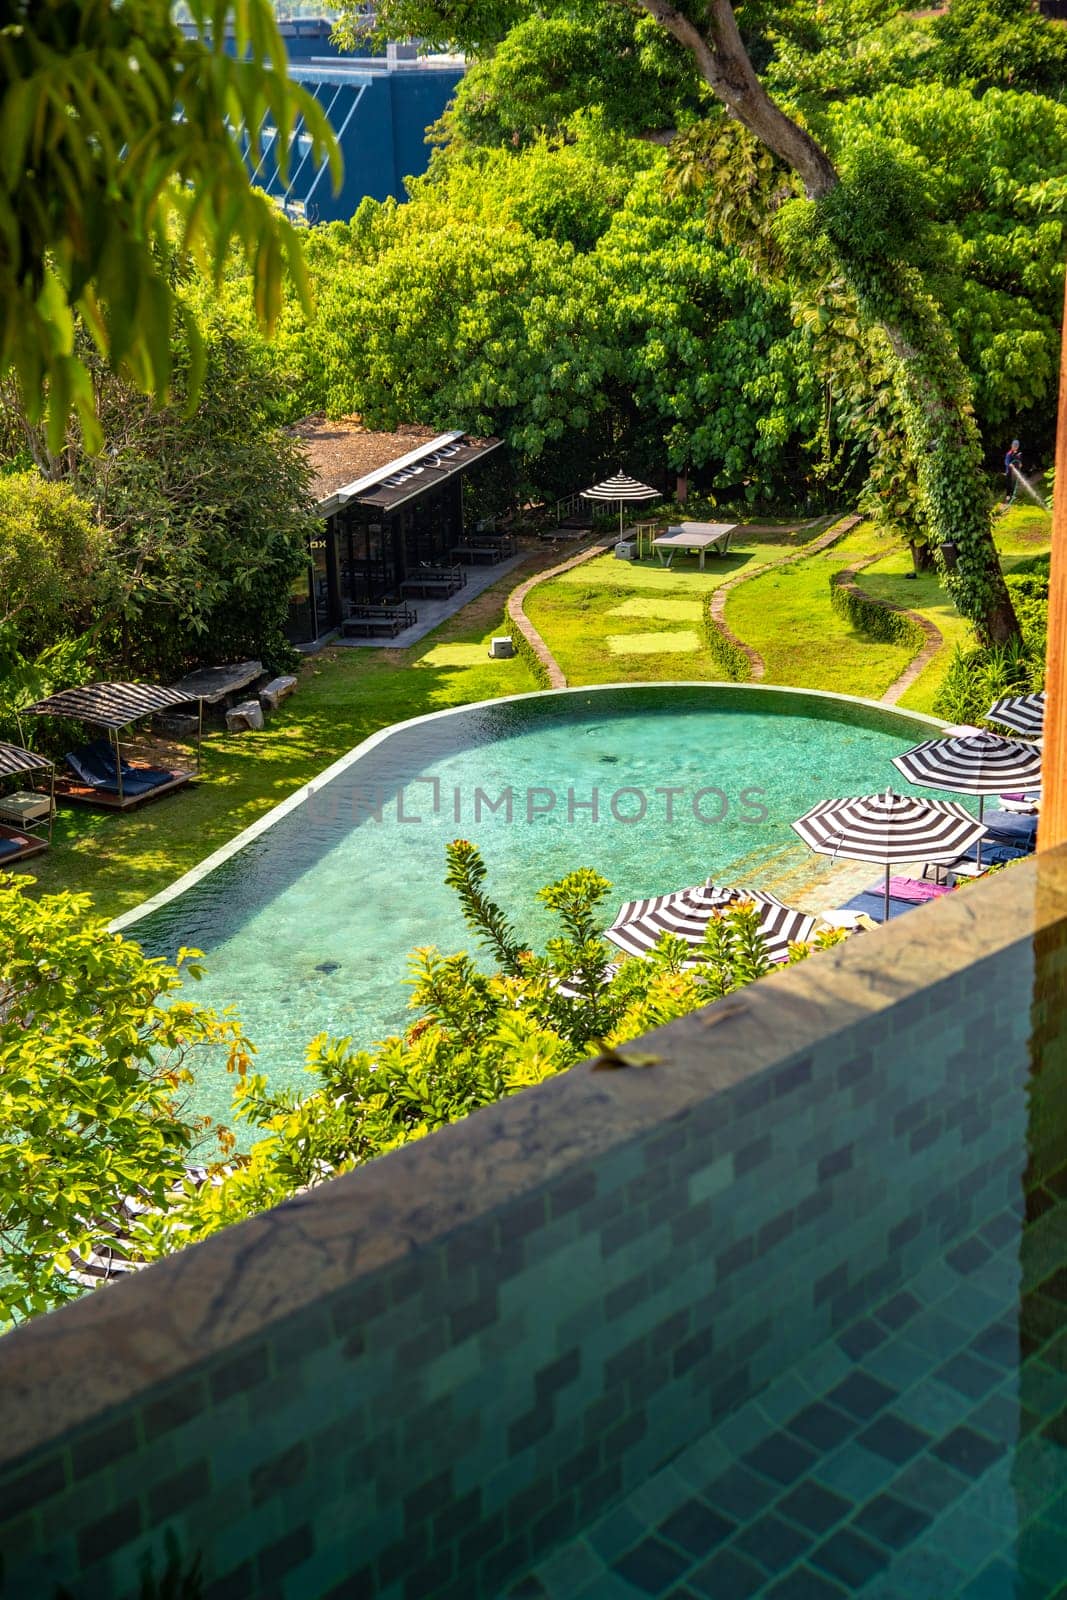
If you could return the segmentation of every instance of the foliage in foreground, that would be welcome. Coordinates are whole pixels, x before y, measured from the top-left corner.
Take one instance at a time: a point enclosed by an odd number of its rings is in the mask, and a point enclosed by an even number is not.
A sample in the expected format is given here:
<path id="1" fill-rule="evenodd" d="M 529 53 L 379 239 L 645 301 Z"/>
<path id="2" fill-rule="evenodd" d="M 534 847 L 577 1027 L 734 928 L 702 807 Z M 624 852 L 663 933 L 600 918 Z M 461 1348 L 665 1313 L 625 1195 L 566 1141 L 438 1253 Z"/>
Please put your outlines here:
<path id="1" fill-rule="evenodd" d="M 176 968 L 145 957 L 137 945 L 107 931 L 83 896 L 28 897 L 25 883 L 0 877 L 4 916 L 0 929 L 0 1329 L 80 1294 L 67 1268 L 92 1250 L 146 1263 L 574 1066 L 599 1048 L 623 1066 L 617 1051 L 626 1041 L 738 989 L 771 970 L 753 906 L 739 905 L 712 919 L 694 967 L 682 970 L 694 953 L 683 941 L 666 935 L 648 959 L 618 961 L 601 939 L 599 910 L 611 886 L 588 868 L 573 872 L 540 892 L 561 926 L 543 953 L 536 955 L 485 891 L 485 867 L 475 846 L 458 840 L 448 848 L 448 876 L 471 928 L 497 968 L 488 975 L 466 954 L 423 949 L 413 955 L 412 1025 L 368 1051 L 320 1034 L 309 1046 L 307 1068 L 315 1082 L 308 1093 L 271 1090 L 264 1076 L 250 1074 L 250 1047 L 233 1015 L 219 1016 L 179 996 L 181 976 L 199 976 L 194 952 L 180 951 Z M 234 1154 L 232 1134 L 215 1128 L 219 1151 L 210 1182 L 199 1184 L 185 1173 L 211 1126 L 185 1111 L 195 1054 L 207 1046 L 224 1050 L 235 1079 L 234 1114 L 262 1133 L 247 1155 Z M 792 960 L 845 937 L 832 933 L 793 951 Z M 142 1208 L 135 1217 L 122 1203 L 129 1196 Z"/>
<path id="2" fill-rule="evenodd" d="M 476 848 L 464 840 L 448 846 L 448 882 L 458 896 L 467 922 L 498 968 L 488 976 L 464 953 L 445 956 L 430 947 L 414 952 L 412 1006 L 420 1015 L 403 1036 L 393 1036 L 369 1052 L 321 1034 L 310 1046 L 307 1069 L 318 1081 L 312 1092 L 271 1091 L 262 1075 L 240 1078 L 235 1095 L 236 1115 L 264 1132 L 247 1156 L 232 1160 L 221 1184 L 187 1185 L 168 1209 L 145 1222 L 149 1250 L 157 1254 L 206 1236 L 309 1187 L 422 1137 L 478 1109 L 571 1068 L 597 1049 L 613 1052 L 628 1041 L 732 992 L 771 970 L 754 906 L 740 904 L 711 919 L 694 967 L 682 970 L 694 953 L 683 940 L 665 934 L 649 958 L 617 961 L 601 938 L 599 911 L 611 884 L 590 869 L 579 869 L 539 892 L 559 920 L 561 932 L 536 955 L 485 891 L 486 869 Z M 845 937 L 833 932 L 793 950 L 794 961 Z"/>
<path id="3" fill-rule="evenodd" d="M 51 1308 L 80 1292 L 65 1272 L 72 1256 L 106 1250 L 113 1241 L 106 1219 L 116 1217 L 127 1195 L 153 1206 L 164 1206 L 168 1190 L 181 1179 L 193 1146 L 207 1129 L 183 1107 L 192 1079 L 190 1056 L 205 1045 L 222 1046 L 238 1074 L 247 1066 L 247 1047 L 235 1018 L 218 1016 L 177 994 L 183 976 L 197 977 L 192 951 L 180 951 L 176 967 L 146 958 L 137 945 L 107 931 L 106 924 L 90 914 L 88 897 L 63 894 L 36 901 L 28 895 L 26 881 L 0 876 L 3 915 L 0 930 L 0 1328 Z"/>
<path id="4" fill-rule="evenodd" d="M 268 0 L 244 0 L 238 5 L 187 0 L 196 34 L 184 37 L 168 0 L 125 0 L 125 4 L 57 4 L 3 5 L 3 95 L 0 132 L 0 376 L 13 369 L 32 419 L 47 411 L 52 447 L 59 450 L 72 407 L 98 446 L 92 378 L 73 334 L 80 318 L 113 370 L 123 369 L 137 387 L 163 401 L 172 375 L 171 333 L 180 316 L 196 344 L 195 322 L 177 301 L 164 247 L 172 227 L 183 251 L 220 273 L 232 245 L 248 266 L 257 316 L 268 327 L 278 312 L 283 265 L 289 263 L 301 284 L 299 248 L 294 230 L 265 194 L 251 187 L 242 132 L 249 128 L 255 146 L 268 117 L 277 130 L 277 148 L 285 151 L 301 118 L 319 159 L 328 153 L 338 176 L 340 155 L 321 106 L 287 74 L 284 50 Z M 237 50 L 228 55 L 226 34 L 232 19 Z"/>

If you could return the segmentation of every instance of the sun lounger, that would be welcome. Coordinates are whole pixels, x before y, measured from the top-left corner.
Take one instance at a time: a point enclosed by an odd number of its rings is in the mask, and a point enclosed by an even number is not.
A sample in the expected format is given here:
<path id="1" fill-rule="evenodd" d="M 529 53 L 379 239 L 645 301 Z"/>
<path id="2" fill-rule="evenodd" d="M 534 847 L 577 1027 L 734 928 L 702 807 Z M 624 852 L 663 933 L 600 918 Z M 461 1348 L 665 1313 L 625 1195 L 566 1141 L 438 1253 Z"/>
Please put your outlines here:
<path id="1" fill-rule="evenodd" d="M 118 792 L 118 766 L 113 748 L 104 740 L 98 740 L 74 752 L 67 752 L 66 763 L 79 779 L 89 787 L 109 792 Z M 169 769 L 134 765 L 123 761 L 122 766 L 122 790 L 124 795 L 142 795 L 173 781 L 178 774 Z"/>
<path id="2" fill-rule="evenodd" d="M 47 840 L 34 834 L 29 834 L 0 824 L 0 872 L 6 871 L 17 863 L 41 852 L 48 848 Z"/>
<path id="3" fill-rule="evenodd" d="M 108 741 L 101 739 L 66 754 L 65 760 L 72 776 L 56 778 L 56 794 L 59 799 L 77 804 L 99 805 L 111 809 L 127 810 L 185 785 L 192 780 L 193 773 L 123 761 L 120 798 L 119 773 L 114 750 Z"/>
<path id="4" fill-rule="evenodd" d="M 948 886 L 924 880 L 901 877 L 890 877 L 889 918 L 893 919 L 921 904 L 937 898 L 949 891 Z M 882 923 L 885 919 L 885 885 L 881 880 L 855 896 L 826 918 L 834 925 L 841 925 L 848 914 L 868 916 L 873 922 Z"/>
<path id="5" fill-rule="evenodd" d="M 988 830 L 988 837 L 994 842 L 1013 845 L 1020 850 L 1031 851 L 1036 848 L 1038 820 L 1037 814 L 995 810 L 986 812 L 984 819 Z"/>
<path id="6" fill-rule="evenodd" d="M 999 809 L 1007 813 L 1032 814 L 1037 812 L 1040 804 L 1041 794 L 1040 790 L 1027 793 L 1014 793 L 1002 794 L 996 798 Z"/>

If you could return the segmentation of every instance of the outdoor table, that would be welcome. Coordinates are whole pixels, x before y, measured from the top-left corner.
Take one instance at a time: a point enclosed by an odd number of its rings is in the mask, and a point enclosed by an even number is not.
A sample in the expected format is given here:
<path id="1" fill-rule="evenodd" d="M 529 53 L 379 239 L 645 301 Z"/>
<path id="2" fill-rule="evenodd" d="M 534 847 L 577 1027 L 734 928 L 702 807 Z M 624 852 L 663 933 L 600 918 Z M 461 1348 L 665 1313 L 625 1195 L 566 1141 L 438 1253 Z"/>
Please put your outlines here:
<path id="1" fill-rule="evenodd" d="M 450 553 L 454 560 L 467 560 L 473 562 L 480 558 L 487 558 L 492 565 L 504 558 L 504 552 L 499 544 L 465 544 L 453 548 Z"/>
<path id="2" fill-rule="evenodd" d="M 200 700 L 208 705 L 216 705 L 240 694 L 264 674 L 263 664 L 256 659 L 242 662 L 202 669 L 189 674 L 174 686 L 176 692 L 183 692 L 189 701 Z"/>
<path id="3" fill-rule="evenodd" d="M 738 525 L 729 524 L 694 522 L 685 522 L 669 528 L 666 534 L 654 539 L 653 543 L 662 564 L 669 567 L 677 550 L 684 550 L 698 553 L 700 570 L 704 569 L 706 554 L 709 548 L 722 555 L 727 554 L 731 536 Z"/>
<path id="4" fill-rule="evenodd" d="M 15 793 L 0 797 L 0 818 L 17 825 L 24 826 L 32 822 L 48 819 L 51 813 L 51 801 L 48 795 L 31 791 L 19 791 Z"/>
<path id="5" fill-rule="evenodd" d="M 402 596 L 415 595 L 429 597 L 435 594 L 449 596 L 456 592 L 461 587 L 461 583 L 451 576 L 426 574 L 405 579 L 400 586 Z"/>

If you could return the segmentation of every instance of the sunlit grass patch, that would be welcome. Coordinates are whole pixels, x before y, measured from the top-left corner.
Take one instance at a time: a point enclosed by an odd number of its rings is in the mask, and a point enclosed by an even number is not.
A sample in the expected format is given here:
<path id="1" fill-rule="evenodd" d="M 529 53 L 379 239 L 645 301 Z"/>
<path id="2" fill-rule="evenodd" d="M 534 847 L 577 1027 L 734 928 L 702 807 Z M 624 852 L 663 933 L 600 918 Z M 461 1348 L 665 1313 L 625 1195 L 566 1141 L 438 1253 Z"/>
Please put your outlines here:
<path id="1" fill-rule="evenodd" d="M 606 612 L 609 617 L 642 618 L 683 622 L 700 622 L 702 618 L 702 602 L 698 600 L 674 599 L 665 596 L 661 598 L 632 598 Z"/>
<path id="2" fill-rule="evenodd" d="M 636 654 L 647 655 L 666 653 L 692 653 L 701 649 L 701 641 L 698 635 L 690 630 L 649 633 L 633 633 L 607 636 L 605 642 L 608 649 L 614 655 Z"/>

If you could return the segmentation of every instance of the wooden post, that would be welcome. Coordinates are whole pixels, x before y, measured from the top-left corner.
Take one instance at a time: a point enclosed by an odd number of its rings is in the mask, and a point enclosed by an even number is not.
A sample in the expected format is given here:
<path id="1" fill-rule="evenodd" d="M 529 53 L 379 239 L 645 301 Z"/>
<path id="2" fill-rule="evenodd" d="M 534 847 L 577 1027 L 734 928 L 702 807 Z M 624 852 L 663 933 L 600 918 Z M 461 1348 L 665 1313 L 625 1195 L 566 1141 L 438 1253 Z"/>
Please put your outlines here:
<path id="1" fill-rule="evenodd" d="M 1053 512 L 1046 671 L 1046 700 L 1042 773 L 1042 800 L 1039 825 L 1039 848 L 1048 849 L 1067 841 L 1067 303 L 1065 299 L 1064 340 L 1061 357 L 1055 463 L 1056 477 Z"/>

